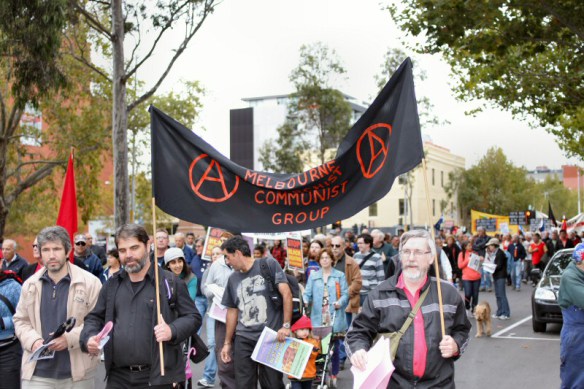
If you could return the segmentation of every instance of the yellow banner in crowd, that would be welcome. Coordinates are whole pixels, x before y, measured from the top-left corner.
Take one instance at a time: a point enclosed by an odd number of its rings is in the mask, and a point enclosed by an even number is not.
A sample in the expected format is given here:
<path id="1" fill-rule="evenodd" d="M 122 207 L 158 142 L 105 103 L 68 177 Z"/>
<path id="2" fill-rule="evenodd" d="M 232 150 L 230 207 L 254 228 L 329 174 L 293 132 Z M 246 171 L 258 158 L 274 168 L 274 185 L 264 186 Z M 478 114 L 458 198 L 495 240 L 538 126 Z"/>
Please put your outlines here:
<path id="1" fill-rule="evenodd" d="M 477 211 L 471 209 L 471 229 L 473 236 L 477 231 L 477 227 L 481 226 L 485 228 L 487 235 L 493 236 L 496 234 L 513 234 L 518 233 L 518 225 L 509 225 L 509 216 L 497 215 L 490 214 Z"/>

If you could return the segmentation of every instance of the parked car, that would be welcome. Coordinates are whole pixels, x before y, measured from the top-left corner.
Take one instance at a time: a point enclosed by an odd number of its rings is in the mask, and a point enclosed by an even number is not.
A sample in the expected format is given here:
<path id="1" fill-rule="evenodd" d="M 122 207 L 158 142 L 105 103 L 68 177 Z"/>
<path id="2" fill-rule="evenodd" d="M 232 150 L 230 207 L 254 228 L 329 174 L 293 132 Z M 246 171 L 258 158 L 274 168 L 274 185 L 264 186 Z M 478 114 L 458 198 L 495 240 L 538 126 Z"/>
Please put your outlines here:
<path id="1" fill-rule="evenodd" d="M 561 310 L 557 301 L 561 277 L 563 272 L 572 260 L 572 253 L 575 249 L 564 249 L 555 253 L 546 266 L 542 273 L 537 269 L 532 270 L 532 275 L 536 277 L 541 277 L 537 283 L 532 295 L 532 324 L 534 332 L 545 332 L 547 323 L 562 323 L 563 321 Z"/>

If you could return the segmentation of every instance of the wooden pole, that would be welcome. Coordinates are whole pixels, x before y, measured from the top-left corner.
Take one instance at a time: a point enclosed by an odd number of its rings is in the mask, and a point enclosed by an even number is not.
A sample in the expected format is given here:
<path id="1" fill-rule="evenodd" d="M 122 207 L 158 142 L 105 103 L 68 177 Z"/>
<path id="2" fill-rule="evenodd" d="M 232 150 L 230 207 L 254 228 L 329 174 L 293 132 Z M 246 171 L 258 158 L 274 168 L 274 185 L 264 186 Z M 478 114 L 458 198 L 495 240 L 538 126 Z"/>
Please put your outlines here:
<path id="1" fill-rule="evenodd" d="M 441 291 L 440 272 L 440 268 L 439 263 L 440 257 L 434 259 L 435 270 L 439 304 L 439 308 L 441 328 L 443 338 L 446 335 L 445 330 L 444 313 L 442 295 Z M 428 225 L 430 229 L 433 244 L 435 244 L 435 234 L 433 226 L 431 222 L 430 207 L 430 201 L 429 186 L 427 174 L 427 167 L 425 158 L 422 159 L 423 168 L 423 172 L 425 184 L 425 190 L 427 205 L 427 219 Z"/>
<path id="2" fill-rule="evenodd" d="M 156 300 L 157 318 L 157 324 L 160 325 L 161 323 L 160 293 L 159 273 L 158 264 L 158 253 L 156 241 L 154 243 L 154 263 L 153 263 L 155 275 Z M 156 208 L 155 199 L 153 196 L 152 201 L 152 222 L 154 237 L 156 240 L 156 231 L 157 227 L 156 220 Z M 160 364 L 160 368 L 161 376 L 165 375 L 164 357 L 163 342 L 159 342 Z"/>

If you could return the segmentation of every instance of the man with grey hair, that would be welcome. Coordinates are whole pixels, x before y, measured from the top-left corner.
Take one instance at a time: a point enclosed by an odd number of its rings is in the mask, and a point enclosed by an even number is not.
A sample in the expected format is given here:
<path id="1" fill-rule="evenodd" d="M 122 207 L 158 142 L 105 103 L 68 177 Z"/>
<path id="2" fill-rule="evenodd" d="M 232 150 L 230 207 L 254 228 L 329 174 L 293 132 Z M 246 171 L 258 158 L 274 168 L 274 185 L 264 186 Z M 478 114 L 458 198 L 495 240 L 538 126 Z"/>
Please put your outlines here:
<path id="1" fill-rule="evenodd" d="M 16 252 L 17 248 L 17 244 L 14 240 L 10 239 L 5 239 L 2 243 L 2 251 L 3 255 L 2 270 L 7 270 L 14 271 L 20 278 L 22 270 L 28 263 L 28 261 L 20 256 Z"/>
<path id="2" fill-rule="evenodd" d="M 195 254 L 194 252 L 186 243 L 185 235 L 181 232 L 178 232 L 174 234 L 175 247 L 182 249 L 185 256 L 184 259 L 185 259 L 188 265 L 190 265 Z"/>
<path id="3" fill-rule="evenodd" d="M 386 278 L 391 274 L 392 276 L 395 271 L 395 264 L 391 260 L 391 245 L 385 243 L 385 233 L 378 229 L 371 230 L 371 235 L 373 238 L 373 244 L 371 248 L 372 250 L 381 256 L 383 263 Z"/>
<path id="4" fill-rule="evenodd" d="M 421 299 L 421 307 L 417 312 L 411 324 L 401 338 L 394 361 L 395 370 L 392 375 L 389 387 L 410 387 L 417 386 L 427 388 L 433 387 L 454 388 L 454 362 L 465 351 L 471 326 L 466 314 L 463 300 L 456 289 L 450 283 L 428 276 L 428 271 L 436 257 L 436 247 L 428 231 L 422 230 L 411 230 L 401 236 L 399 253 L 401 268 L 395 276 L 386 280 L 371 291 L 364 302 L 361 313 L 354 319 L 345 339 L 346 350 L 353 366 L 359 369 L 365 369 L 368 361 L 367 352 L 378 334 L 397 332 L 401 328 L 417 303 Z M 443 337 L 441 331 L 437 282 L 441 282 L 442 299 L 445 316 L 446 333 Z"/>
<path id="5" fill-rule="evenodd" d="M 24 284 L 14 318 L 15 332 L 19 339 L 23 348 L 22 369 L 22 388 L 94 388 L 94 378 L 98 360 L 82 353 L 79 340 L 85 317 L 95 306 L 101 287 L 99 279 L 69 262 L 69 255 L 72 249 L 69 234 L 63 227 L 56 226 L 43 229 L 36 238 L 44 267 L 29 278 Z M 29 362 L 30 356 L 70 317 L 75 317 L 75 324 L 73 329 L 54 339 L 49 343 L 48 350 L 55 355 L 52 358 Z"/>

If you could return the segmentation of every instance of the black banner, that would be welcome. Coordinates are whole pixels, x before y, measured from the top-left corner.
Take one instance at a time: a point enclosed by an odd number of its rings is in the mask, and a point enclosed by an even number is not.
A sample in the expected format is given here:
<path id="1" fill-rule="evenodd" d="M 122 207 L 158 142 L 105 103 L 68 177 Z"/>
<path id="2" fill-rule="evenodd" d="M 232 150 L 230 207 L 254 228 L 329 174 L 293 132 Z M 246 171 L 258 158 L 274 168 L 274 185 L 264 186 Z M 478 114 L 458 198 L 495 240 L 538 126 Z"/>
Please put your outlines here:
<path id="1" fill-rule="evenodd" d="M 412 74 L 412 64 L 408 57 L 402 64 L 372 104 L 350 130 L 339 146 L 335 159 L 300 174 L 277 174 L 250 170 L 234 163 L 184 126 L 154 107 L 150 107 L 152 144 L 152 186 L 157 206 L 169 214 L 184 220 L 241 232 L 283 232 L 314 228 L 348 218 L 385 196 L 389 191 L 396 177 L 416 167 L 424 156 Z"/>

